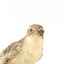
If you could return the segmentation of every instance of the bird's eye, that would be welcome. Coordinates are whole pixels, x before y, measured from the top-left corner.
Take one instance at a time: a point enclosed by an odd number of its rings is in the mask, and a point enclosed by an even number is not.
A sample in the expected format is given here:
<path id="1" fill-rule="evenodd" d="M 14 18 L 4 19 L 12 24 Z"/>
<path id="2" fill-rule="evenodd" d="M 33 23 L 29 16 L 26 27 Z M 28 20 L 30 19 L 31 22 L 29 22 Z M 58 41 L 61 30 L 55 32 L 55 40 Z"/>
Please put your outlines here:
<path id="1" fill-rule="evenodd" d="M 33 31 L 30 27 L 30 32 L 32 32 Z"/>
<path id="2" fill-rule="evenodd" d="M 44 33 L 43 29 L 41 32 Z"/>

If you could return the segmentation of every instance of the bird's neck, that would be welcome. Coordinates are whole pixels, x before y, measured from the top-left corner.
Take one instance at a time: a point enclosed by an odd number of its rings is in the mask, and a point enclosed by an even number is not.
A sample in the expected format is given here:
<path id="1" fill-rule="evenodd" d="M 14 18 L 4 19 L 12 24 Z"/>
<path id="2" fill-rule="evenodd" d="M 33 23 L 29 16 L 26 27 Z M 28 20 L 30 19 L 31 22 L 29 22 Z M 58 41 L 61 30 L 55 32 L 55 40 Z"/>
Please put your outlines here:
<path id="1" fill-rule="evenodd" d="M 27 41 L 27 43 L 38 43 L 43 42 L 43 41 L 42 37 L 38 36 L 34 35 L 36 36 L 29 36 L 25 37 L 25 41 Z"/>

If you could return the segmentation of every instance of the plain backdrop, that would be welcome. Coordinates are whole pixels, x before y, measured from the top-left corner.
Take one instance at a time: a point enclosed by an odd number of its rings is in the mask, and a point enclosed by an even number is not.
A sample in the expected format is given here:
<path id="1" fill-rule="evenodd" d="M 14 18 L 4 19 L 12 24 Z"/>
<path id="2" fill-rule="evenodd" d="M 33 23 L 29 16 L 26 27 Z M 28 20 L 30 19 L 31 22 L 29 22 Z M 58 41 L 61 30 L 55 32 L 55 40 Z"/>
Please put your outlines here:
<path id="1" fill-rule="evenodd" d="M 64 1 L 62 0 L 0 0 L 0 52 L 10 44 L 11 42 L 16 41 L 23 38 L 25 36 L 28 26 L 32 24 L 39 24 L 43 26 L 45 31 L 44 36 L 44 41 L 43 56 L 41 60 L 36 63 L 37 64 L 64 64 Z"/>

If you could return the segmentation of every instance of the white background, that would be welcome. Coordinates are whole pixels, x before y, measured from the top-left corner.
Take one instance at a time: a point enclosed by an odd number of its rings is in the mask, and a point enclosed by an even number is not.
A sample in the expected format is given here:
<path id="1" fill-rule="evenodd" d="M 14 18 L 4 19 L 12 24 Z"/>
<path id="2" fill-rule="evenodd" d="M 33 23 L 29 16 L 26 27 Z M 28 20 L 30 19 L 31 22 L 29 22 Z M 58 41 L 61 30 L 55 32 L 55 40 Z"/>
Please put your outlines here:
<path id="1" fill-rule="evenodd" d="M 0 52 L 11 43 L 11 42 L 16 41 L 22 38 L 23 38 L 26 33 L 26 31 L 29 25 L 34 24 L 39 24 L 43 26 L 45 31 L 44 36 L 44 43 L 43 58 L 35 64 L 64 64 L 64 1 L 62 0 L 0 0 Z"/>

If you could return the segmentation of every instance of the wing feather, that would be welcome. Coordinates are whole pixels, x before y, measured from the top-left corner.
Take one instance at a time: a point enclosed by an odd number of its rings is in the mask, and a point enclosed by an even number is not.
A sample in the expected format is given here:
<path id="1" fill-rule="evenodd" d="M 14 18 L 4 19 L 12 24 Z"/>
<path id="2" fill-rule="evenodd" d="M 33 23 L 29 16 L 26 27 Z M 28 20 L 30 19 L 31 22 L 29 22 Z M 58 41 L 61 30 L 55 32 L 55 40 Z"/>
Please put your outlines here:
<path id="1" fill-rule="evenodd" d="M 22 42 L 24 41 L 21 40 L 16 42 L 11 43 L 8 47 L 4 49 L 0 55 L 0 64 L 5 64 L 16 57 L 20 52 L 22 49 Z"/>

